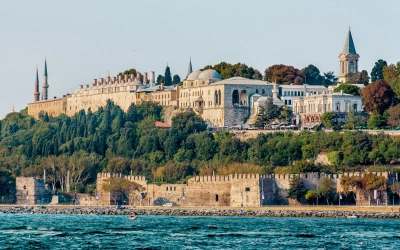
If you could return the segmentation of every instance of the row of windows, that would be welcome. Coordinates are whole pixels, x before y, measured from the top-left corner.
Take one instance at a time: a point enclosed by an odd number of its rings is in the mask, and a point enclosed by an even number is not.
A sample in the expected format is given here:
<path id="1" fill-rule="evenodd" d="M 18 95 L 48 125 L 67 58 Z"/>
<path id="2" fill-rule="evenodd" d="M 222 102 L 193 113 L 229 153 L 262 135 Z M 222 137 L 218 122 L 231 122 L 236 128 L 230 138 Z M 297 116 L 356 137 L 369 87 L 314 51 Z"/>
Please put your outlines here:
<path id="1" fill-rule="evenodd" d="M 284 91 L 283 94 L 283 96 L 304 96 L 304 91 Z M 313 93 L 316 94 L 316 92 Z"/>

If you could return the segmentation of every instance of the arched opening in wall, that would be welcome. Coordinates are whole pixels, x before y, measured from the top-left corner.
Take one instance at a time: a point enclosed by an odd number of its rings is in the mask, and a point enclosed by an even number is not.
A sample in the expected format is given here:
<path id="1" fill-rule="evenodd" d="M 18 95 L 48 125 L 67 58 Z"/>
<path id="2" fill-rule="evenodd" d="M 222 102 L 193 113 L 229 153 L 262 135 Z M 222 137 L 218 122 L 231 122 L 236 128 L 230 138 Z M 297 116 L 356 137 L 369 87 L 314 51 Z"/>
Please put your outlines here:
<path id="1" fill-rule="evenodd" d="M 344 68 L 344 61 L 342 61 L 341 64 L 341 73 L 345 73 Z"/>
<path id="2" fill-rule="evenodd" d="M 222 101 L 221 103 L 221 92 L 222 91 L 218 90 L 218 105 L 221 105 Z"/>
<path id="3" fill-rule="evenodd" d="M 337 102 L 336 107 L 336 111 L 339 111 L 340 109 L 340 104 L 341 103 Z"/>
<path id="4" fill-rule="evenodd" d="M 218 202 L 219 201 L 219 197 L 217 193 L 215 196 L 215 201 Z"/>
<path id="5" fill-rule="evenodd" d="M 356 112 L 357 112 L 357 106 L 356 102 L 353 106 L 353 111 Z"/>
<path id="6" fill-rule="evenodd" d="M 216 91 L 215 89 L 214 100 L 215 105 L 218 105 L 218 94 L 217 89 Z"/>
<path id="7" fill-rule="evenodd" d="M 266 94 L 265 93 L 265 90 L 263 88 L 262 90 L 262 95 Z"/>
<path id="8" fill-rule="evenodd" d="M 238 90 L 234 90 L 232 96 L 232 104 L 234 105 L 238 105 L 239 103 L 239 94 Z"/>
<path id="9" fill-rule="evenodd" d="M 247 94 L 246 90 L 242 90 L 240 94 L 240 105 L 248 106 L 247 105 Z"/>
<path id="10" fill-rule="evenodd" d="M 257 90 L 256 88 L 256 94 L 260 93 L 259 92 L 258 88 Z"/>

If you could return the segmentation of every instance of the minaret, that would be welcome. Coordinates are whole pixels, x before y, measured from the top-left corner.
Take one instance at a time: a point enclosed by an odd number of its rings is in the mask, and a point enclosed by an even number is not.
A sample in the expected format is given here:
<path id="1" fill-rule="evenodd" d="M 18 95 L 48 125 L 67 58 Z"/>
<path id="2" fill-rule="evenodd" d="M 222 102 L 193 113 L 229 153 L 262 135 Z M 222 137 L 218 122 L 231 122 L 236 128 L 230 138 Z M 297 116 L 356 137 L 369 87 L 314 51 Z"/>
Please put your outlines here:
<path id="1" fill-rule="evenodd" d="M 38 69 L 38 67 L 36 67 L 36 78 L 34 88 L 34 102 L 36 102 L 40 100 L 39 84 Z"/>
<path id="2" fill-rule="evenodd" d="M 48 82 L 47 65 L 46 58 L 45 58 L 44 75 L 42 87 L 42 100 L 47 100 L 48 98 L 48 86 L 49 88 Z"/>
<path id="3" fill-rule="evenodd" d="M 192 69 L 191 57 L 190 56 L 190 60 L 187 73 L 186 78 L 193 72 Z"/>
<path id="4" fill-rule="evenodd" d="M 356 51 L 350 28 L 349 26 L 349 30 L 348 33 L 342 53 L 339 56 L 340 64 L 340 68 L 338 78 L 339 78 L 339 82 L 347 82 L 347 79 L 346 75 L 349 73 L 354 73 L 358 72 L 358 60 L 360 56 L 356 53 Z"/>

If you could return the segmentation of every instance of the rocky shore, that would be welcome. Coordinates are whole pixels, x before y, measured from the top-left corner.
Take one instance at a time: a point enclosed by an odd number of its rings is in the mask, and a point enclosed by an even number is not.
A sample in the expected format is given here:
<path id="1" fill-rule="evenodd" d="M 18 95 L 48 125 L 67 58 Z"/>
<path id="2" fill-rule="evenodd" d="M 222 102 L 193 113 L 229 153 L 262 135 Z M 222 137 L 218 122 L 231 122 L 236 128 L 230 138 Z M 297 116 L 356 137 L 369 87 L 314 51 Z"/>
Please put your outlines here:
<path id="1" fill-rule="evenodd" d="M 347 218 L 350 216 L 360 218 L 400 218 L 400 212 L 368 212 L 332 211 L 322 211 L 276 210 L 272 211 L 268 209 L 262 210 L 242 210 L 232 209 L 220 210 L 212 208 L 213 209 L 152 209 L 130 208 L 125 208 L 119 209 L 107 207 L 91 207 L 87 208 L 67 207 L 58 208 L 56 207 L 34 206 L 17 206 L 13 207 L 6 207 L 0 208 L 0 214 L 81 214 L 104 215 L 130 215 L 134 212 L 138 215 L 152 215 L 175 216 L 239 216 L 258 217 L 262 216 L 269 217 L 323 217 L 338 218 L 342 217 Z"/>

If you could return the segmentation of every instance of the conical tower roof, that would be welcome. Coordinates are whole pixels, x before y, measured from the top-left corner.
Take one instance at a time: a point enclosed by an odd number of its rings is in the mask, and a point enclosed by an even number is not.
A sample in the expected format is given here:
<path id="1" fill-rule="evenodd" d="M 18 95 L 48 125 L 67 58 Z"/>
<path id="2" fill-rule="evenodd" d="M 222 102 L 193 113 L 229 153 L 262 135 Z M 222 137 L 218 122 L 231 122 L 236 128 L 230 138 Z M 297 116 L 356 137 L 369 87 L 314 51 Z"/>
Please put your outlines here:
<path id="1" fill-rule="evenodd" d="M 44 73 L 44 76 L 48 76 L 47 71 L 47 61 L 45 57 Z"/>
<path id="2" fill-rule="evenodd" d="M 350 28 L 349 27 L 348 35 L 345 42 L 344 48 L 342 53 L 346 55 L 349 54 L 357 54 L 356 51 L 353 40 Z"/>
<path id="3" fill-rule="evenodd" d="M 188 68 L 187 75 L 186 77 L 187 77 L 193 72 L 192 68 L 191 57 L 190 60 Z"/>
<path id="4" fill-rule="evenodd" d="M 35 84 L 37 84 L 38 86 L 39 82 L 38 71 L 38 67 L 36 67 L 36 77 Z"/>

